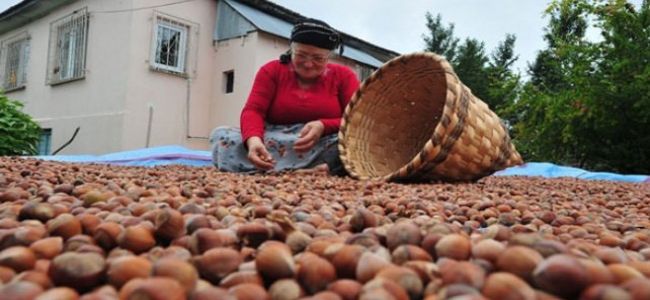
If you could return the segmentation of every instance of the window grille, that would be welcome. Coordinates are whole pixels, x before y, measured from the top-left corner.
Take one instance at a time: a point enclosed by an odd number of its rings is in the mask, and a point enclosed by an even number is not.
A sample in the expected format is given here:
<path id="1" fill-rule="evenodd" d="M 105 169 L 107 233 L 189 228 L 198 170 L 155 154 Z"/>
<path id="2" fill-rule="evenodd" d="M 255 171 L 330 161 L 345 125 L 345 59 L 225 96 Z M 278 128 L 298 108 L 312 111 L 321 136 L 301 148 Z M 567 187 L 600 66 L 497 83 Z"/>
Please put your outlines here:
<path id="1" fill-rule="evenodd" d="M 83 78 L 85 74 L 86 55 L 88 34 L 88 23 L 89 16 L 86 9 L 84 8 L 51 23 L 50 28 L 50 42 L 48 78 L 48 83 L 53 84 Z"/>
<path id="2" fill-rule="evenodd" d="M 186 70 L 189 25 L 162 15 L 157 15 L 156 19 L 153 42 L 151 64 L 154 69 L 176 73 L 185 74 Z"/>
<path id="3" fill-rule="evenodd" d="M 27 77 L 27 65 L 29 57 L 29 38 L 26 33 L 25 34 L 21 34 L 4 42 L 2 46 L 2 57 L 0 58 L 3 64 L 2 71 L 2 86 L 4 90 L 11 90 L 21 88 L 26 85 Z"/>

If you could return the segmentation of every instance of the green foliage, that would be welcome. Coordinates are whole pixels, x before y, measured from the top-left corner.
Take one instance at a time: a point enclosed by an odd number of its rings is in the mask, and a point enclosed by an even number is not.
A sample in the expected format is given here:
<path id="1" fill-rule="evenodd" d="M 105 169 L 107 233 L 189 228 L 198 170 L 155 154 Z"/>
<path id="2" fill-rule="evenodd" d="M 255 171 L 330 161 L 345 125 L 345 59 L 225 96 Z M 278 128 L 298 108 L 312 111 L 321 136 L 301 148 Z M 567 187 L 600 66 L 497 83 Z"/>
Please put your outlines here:
<path id="1" fill-rule="evenodd" d="M 426 51 L 436 53 L 446 57 L 447 60 L 451 62 L 455 59 L 457 46 L 459 41 L 458 38 L 454 37 L 454 27 L 453 23 L 446 27 L 442 24 L 442 18 L 439 14 L 434 18 L 428 11 L 425 16 L 427 21 L 426 25 L 430 32 L 430 35 L 422 35 L 426 45 Z"/>
<path id="2" fill-rule="evenodd" d="M 549 47 L 541 51 L 530 70 L 531 79 L 524 87 L 517 102 L 503 111 L 512 122 L 518 148 L 526 159 L 549 161 L 592 169 L 633 173 L 650 173 L 650 137 L 647 133 L 650 123 L 650 12 L 647 1 L 637 10 L 625 1 L 571 0 L 556 0 L 551 3 L 547 12 L 551 16 L 545 38 Z M 584 37 L 589 19 L 594 20 L 594 26 L 601 31 L 602 39 L 593 43 Z"/>
<path id="3" fill-rule="evenodd" d="M 40 128 L 38 124 L 34 122 L 30 116 L 22 112 L 23 103 L 8 99 L 0 90 L 0 155 L 32 155 L 37 153 L 37 146 L 40 136 Z"/>

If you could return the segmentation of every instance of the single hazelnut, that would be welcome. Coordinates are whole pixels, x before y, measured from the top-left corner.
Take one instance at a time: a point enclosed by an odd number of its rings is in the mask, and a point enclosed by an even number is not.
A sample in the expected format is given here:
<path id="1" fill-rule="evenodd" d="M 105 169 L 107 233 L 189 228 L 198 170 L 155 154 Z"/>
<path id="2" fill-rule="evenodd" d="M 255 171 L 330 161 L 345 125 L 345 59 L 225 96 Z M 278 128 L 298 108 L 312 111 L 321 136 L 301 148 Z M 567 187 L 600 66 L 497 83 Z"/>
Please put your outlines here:
<path id="1" fill-rule="evenodd" d="M 33 251 L 27 247 L 19 246 L 14 246 L 3 250 L 0 254 L 0 266 L 8 267 L 12 269 L 16 272 L 20 272 L 32 269 L 34 266 L 36 261 L 36 257 Z"/>
<path id="2" fill-rule="evenodd" d="M 117 240 L 118 245 L 122 248 L 132 251 L 137 254 L 148 251 L 150 249 L 155 246 L 156 242 L 152 233 L 150 229 L 142 225 L 137 225 L 133 226 L 127 227 L 118 235 Z"/>
<path id="3" fill-rule="evenodd" d="M 537 251 L 525 246 L 509 246 L 499 256 L 495 265 L 499 270 L 511 273 L 520 277 L 528 282 L 532 282 L 532 273 L 540 262 L 544 259 Z"/>
<path id="4" fill-rule="evenodd" d="M 333 282 L 328 285 L 327 290 L 331 291 L 337 294 L 344 300 L 353 300 L 358 298 L 361 292 L 362 286 L 359 282 L 354 280 L 348 279 L 340 279 Z"/>
<path id="5" fill-rule="evenodd" d="M 214 248 L 207 251 L 201 255 L 193 258 L 193 262 L 199 273 L 202 277 L 214 284 L 218 284 L 221 280 L 229 274 L 237 270 L 239 266 L 243 261 L 239 252 L 230 248 Z"/>
<path id="6" fill-rule="evenodd" d="M 47 226 L 48 232 L 52 235 L 60 236 L 66 240 L 71 237 L 82 233 L 82 229 L 80 221 L 72 215 L 67 213 L 59 215 L 55 218 L 48 221 Z"/>
<path id="7" fill-rule="evenodd" d="M 263 243 L 259 248 L 255 261 L 256 269 L 267 282 L 271 282 L 283 278 L 292 278 L 296 273 L 296 266 L 290 249 L 286 244 L 276 241 L 269 240 Z"/>
<path id="8" fill-rule="evenodd" d="M 483 295 L 490 299 L 513 299 L 532 300 L 536 299 L 535 291 L 522 279 L 512 274 L 504 272 L 496 272 L 489 275 L 486 280 L 481 291 Z"/>
<path id="9" fill-rule="evenodd" d="M 533 273 L 533 281 L 535 285 L 544 290 L 562 297 L 574 297 L 588 285 L 589 281 L 589 275 L 583 265 L 574 257 L 564 254 L 557 254 L 547 258 L 537 265 Z"/>
<path id="10" fill-rule="evenodd" d="M 37 258 L 51 259 L 58 255 L 62 252 L 63 248 L 63 239 L 60 237 L 48 237 L 35 242 L 31 244 L 29 248 L 33 251 Z"/>
<path id="11" fill-rule="evenodd" d="M 183 300 L 186 299 L 185 292 L 183 288 L 176 280 L 165 277 L 152 277 L 143 279 L 141 278 L 136 278 L 129 281 L 120 289 L 119 296 L 120 299 L 127 299 L 131 300 L 142 299 L 156 300 L 175 299 Z"/>
<path id="12" fill-rule="evenodd" d="M 287 278 L 278 280 L 271 284 L 268 290 L 268 294 L 272 300 L 293 300 L 301 298 L 305 296 L 305 292 L 298 282 L 294 279 Z"/>
<path id="13" fill-rule="evenodd" d="M 58 287 L 47 290 L 41 294 L 36 297 L 35 300 L 75 300 L 79 299 L 79 294 L 73 289 L 66 287 Z"/>
<path id="14" fill-rule="evenodd" d="M 101 255 L 94 253 L 84 253 L 66 252 L 54 258 L 51 263 L 48 272 L 49 276 L 57 286 L 66 286 L 74 288 L 78 291 L 84 292 L 95 287 L 102 282 L 106 268 L 105 260 Z"/>
<path id="15" fill-rule="evenodd" d="M 312 253 L 306 252 L 301 254 L 298 260 L 299 268 L 296 277 L 299 283 L 304 287 L 308 294 L 314 294 L 323 290 L 332 282 L 336 279 L 336 270 L 330 262 Z"/>
<path id="16" fill-rule="evenodd" d="M 445 257 L 457 260 L 466 260 L 470 257 L 471 251 L 471 244 L 468 238 L 462 235 L 458 234 L 450 234 L 442 237 L 437 243 L 435 247 L 437 257 Z"/>
<path id="17" fill-rule="evenodd" d="M 149 260 L 135 256 L 121 256 L 110 261 L 107 272 L 107 278 L 109 283 L 117 288 L 121 287 L 133 278 L 147 278 L 151 272 L 152 266 Z"/>

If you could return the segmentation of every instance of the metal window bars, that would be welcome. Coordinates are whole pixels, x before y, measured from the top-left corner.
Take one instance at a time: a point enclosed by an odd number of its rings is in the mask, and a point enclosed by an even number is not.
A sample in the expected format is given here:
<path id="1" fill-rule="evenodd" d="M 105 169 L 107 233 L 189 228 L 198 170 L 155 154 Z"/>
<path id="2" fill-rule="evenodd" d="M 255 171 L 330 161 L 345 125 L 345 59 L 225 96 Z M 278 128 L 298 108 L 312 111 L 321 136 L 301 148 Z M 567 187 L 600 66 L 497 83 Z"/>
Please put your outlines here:
<path id="1" fill-rule="evenodd" d="M 2 50 L 3 54 L 1 58 L 3 64 L 2 71 L 2 89 L 9 90 L 20 88 L 26 86 L 27 76 L 27 64 L 29 56 L 29 38 L 26 34 L 22 34 L 17 37 L 9 40 L 3 44 Z"/>
<path id="2" fill-rule="evenodd" d="M 89 14 L 85 8 L 76 11 L 62 18 L 51 23 L 50 28 L 50 44 L 49 59 L 48 82 L 52 84 L 83 78 L 85 75 L 85 70 Z"/>
<path id="3" fill-rule="evenodd" d="M 189 27 L 188 25 L 170 18 L 157 14 L 155 28 L 155 36 L 152 56 L 152 66 L 156 69 L 178 73 L 186 73 L 185 69 L 187 54 L 188 35 Z"/>

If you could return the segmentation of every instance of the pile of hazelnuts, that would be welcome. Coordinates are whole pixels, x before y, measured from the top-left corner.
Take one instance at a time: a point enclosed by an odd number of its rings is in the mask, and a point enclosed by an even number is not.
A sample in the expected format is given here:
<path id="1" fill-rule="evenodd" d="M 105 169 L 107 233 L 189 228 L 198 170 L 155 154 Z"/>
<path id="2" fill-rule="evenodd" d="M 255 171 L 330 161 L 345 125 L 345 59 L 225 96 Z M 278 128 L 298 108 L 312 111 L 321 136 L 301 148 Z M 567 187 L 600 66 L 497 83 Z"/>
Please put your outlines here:
<path id="1" fill-rule="evenodd" d="M 560 178 L 488 176 L 476 182 L 399 184 L 331 176 L 318 171 L 269 173 L 249 175 L 218 172 L 215 168 L 182 166 L 130 167 L 100 164 L 75 164 L 14 157 L 0 157 L 0 299 L 274 299 L 650 299 L 650 185 Z"/>

